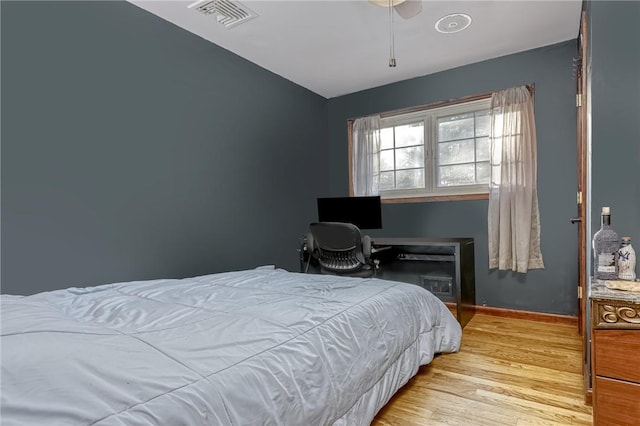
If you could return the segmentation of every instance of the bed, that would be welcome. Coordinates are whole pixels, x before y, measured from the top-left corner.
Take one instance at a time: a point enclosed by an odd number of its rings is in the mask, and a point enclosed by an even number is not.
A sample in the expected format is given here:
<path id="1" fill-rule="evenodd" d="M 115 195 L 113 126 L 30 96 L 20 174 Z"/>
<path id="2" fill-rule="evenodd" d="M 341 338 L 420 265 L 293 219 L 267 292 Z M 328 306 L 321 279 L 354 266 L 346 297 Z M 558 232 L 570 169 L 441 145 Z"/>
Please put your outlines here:
<path id="1" fill-rule="evenodd" d="M 429 363 L 436 353 L 458 351 L 462 329 L 442 302 L 417 285 L 382 280 L 293 273 L 269 266 L 177 280 L 156 280 L 111 284 L 88 288 L 72 288 L 26 296 L 2 295 L 1 421 L 3 425 L 189 425 L 366 425 L 399 388 L 415 375 L 419 366 Z"/>

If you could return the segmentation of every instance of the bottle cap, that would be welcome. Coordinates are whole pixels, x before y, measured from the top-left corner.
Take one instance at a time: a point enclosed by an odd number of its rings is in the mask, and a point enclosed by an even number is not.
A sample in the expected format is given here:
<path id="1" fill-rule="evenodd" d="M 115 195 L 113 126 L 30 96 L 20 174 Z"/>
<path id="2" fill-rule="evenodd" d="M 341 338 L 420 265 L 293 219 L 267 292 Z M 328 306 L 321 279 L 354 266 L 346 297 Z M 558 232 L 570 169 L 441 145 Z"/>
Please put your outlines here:
<path id="1" fill-rule="evenodd" d="M 611 214 L 610 213 L 610 207 L 602 207 L 602 214 L 607 215 Z"/>

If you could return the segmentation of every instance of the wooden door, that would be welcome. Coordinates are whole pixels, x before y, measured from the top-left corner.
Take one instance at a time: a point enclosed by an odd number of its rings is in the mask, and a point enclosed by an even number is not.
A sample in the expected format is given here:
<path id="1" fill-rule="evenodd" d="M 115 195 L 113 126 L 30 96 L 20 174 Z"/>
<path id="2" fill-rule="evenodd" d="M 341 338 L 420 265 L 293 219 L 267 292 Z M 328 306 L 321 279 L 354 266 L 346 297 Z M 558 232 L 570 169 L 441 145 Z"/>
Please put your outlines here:
<path id="1" fill-rule="evenodd" d="M 587 92 L 586 88 L 587 54 L 586 15 L 582 12 L 580 31 L 578 40 L 579 44 L 579 58 L 577 69 L 577 93 L 576 97 L 577 113 L 577 216 L 571 219 L 578 227 L 578 263 L 579 271 L 578 294 L 579 304 L 578 315 L 579 319 L 578 324 L 579 334 L 584 336 L 587 322 L 586 313 L 587 294 L 586 283 L 586 250 L 587 246 L 586 225 L 586 217 L 587 151 L 586 147 L 587 133 Z"/>
<path id="2" fill-rule="evenodd" d="M 577 69 L 577 93 L 576 97 L 577 113 L 577 216 L 571 219 L 578 227 L 578 263 L 579 271 L 578 294 L 578 330 L 583 339 L 583 369 L 585 401 L 591 403 L 592 396 L 591 387 L 590 348 L 587 309 L 588 298 L 587 285 L 587 261 L 586 257 L 588 240 L 586 233 L 587 183 L 587 167 L 588 121 L 588 92 L 587 88 L 588 56 L 587 44 L 588 40 L 586 13 L 582 12 L 580 30 L 578 39 L 579 57 Z"/>

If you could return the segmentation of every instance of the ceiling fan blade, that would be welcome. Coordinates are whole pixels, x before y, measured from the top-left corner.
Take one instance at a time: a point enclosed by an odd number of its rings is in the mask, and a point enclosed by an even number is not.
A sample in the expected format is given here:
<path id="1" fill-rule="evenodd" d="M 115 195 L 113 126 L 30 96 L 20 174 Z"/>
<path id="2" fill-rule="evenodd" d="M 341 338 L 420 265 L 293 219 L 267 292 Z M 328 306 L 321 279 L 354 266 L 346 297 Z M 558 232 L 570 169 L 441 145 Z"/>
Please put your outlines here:
<path id="1" fill-rule="evenodd" d="M 403 2 L 394 6 L 395 11 L 399 14 L 402 18 L 407 19 L 411 18 L 419 14 L 422 10 L 422 0 L 407 0 Z"/>

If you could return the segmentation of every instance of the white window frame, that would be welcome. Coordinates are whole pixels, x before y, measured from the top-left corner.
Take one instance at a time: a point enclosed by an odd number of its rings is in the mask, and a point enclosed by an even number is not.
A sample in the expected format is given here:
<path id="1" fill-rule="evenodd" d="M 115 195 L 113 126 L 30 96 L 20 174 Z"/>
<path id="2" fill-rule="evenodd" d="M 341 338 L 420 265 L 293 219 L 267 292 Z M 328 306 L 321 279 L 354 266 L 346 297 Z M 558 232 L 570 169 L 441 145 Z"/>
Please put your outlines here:
<path id="1" fill-rule="evenodd" d="M 399 189 L 380 191 L 382 199 L 392 201 L 392 200 L 440 198 L 464 198 L 470 196 L 469 198 L 486 198 L 489 191 L 489 184 L 464 185 L 443 187 L 437 187 L 437 161 L 438 155 L 437 150 L 438 146 L 437 135 L 437 121 L 439 117 L 475 112 L 490 109 L 491 97 L 482 99 L 462 102 L 451 105 L 439 106 L 406 113 L 390 114 L 382 117 L 380 122 L 381 128 L 396 126 L 423 121 L 424 131 L 424 166 L 425 188 L 413 189 Z"/>

